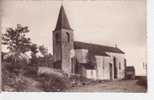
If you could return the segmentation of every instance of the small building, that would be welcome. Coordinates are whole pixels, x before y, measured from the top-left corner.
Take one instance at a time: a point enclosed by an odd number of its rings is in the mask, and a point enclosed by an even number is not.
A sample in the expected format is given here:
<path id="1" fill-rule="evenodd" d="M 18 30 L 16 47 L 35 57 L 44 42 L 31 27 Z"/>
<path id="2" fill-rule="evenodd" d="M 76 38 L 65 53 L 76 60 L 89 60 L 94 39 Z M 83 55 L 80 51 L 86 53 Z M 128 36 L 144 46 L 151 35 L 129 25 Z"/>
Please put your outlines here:
<path id="1" fill-rule="evenodd" d="M 135 79 L 135 70 L 134 66 L 127 66 L 125 70 L 125 78 L 128 79 Z"/>

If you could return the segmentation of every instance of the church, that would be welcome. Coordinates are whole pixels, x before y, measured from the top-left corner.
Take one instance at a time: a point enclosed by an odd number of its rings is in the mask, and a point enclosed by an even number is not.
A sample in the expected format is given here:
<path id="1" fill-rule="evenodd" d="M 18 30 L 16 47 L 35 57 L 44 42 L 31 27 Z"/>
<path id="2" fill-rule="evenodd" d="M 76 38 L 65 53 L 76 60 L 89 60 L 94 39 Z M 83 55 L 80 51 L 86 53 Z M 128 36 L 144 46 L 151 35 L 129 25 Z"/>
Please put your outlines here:
<path id="1" fill-rule="evenodd" d="M 104 45 L 94 44 L 76 41 L 74 41 L 74 35 L 73 30 L 70 25 L 64 9 L 63 4 L 60 8 L 59 14 L 56 26 L 54 30 L 53 31 L 53 50 L 54 64 L 54 68 L 59 69 L 66 73 L 68 74 L 66 75 L 80 75 L 89 79 L 100 80 L 120 80 L 125 78 L 125 72 L 126 64 L 125 53 L 117 47 L 106 46 Z"/>

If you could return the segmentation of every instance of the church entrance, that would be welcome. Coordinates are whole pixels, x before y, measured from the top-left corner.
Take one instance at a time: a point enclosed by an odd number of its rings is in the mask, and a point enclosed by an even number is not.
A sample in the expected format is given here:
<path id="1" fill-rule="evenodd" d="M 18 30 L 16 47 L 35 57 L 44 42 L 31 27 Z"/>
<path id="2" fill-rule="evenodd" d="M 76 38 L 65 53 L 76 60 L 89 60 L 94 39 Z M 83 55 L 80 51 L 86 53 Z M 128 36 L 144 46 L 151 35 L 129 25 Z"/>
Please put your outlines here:
<path id="1" fill-rule="evenodd" d="M 116 62 L 116 58 L 114 56 L 113 60 L 114 70 L 114 79 L 117 79 L 117 69 Z"/>
<path id="2" fill-rule="evenodd" d="M 110 80 L 113 80 L 112 75 L 112 63 L 109 63 L 109 67 L 110 73 Z"/>
<path id="3" fill-rule="evenodd" d="M 73 58 L 71 58 L 71 72 L 75 74 L 75 59 Z"/>

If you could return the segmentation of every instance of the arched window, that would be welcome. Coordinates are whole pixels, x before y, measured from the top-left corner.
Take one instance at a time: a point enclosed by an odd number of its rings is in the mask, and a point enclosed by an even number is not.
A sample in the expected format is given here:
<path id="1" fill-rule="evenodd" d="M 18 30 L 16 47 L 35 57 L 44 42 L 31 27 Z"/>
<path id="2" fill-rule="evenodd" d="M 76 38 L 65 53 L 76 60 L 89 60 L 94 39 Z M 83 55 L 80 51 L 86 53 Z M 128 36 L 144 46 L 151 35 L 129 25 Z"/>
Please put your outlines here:
<path id="1" fill-rule="evenodd" d="M 128 66 L 127 65 L 126 59 L 124 59 L 124 67 Z"/>
<path id="2" fill-rule="evenodd" d="M 67 37 L 66 36 L 67 42 L 70 42 L 70 35 L 67 31 L 66 35 Z"/>
<path id="3" fill-rule="evenodd" d="M 57 35 L 56 33 L 55 37 L 56 43 L 58 43 L 60 38 L 58 33 Z"/>
<path id="4" fill-rule="evenodd" d="M 119 70 L 121 70 L 121 63 L 119 63 Z"/>
<path id="5" fill-rule="evenodd" d="M 117 60 L 115 56 L 113 59 L 114 72 L 114 77 L 116 80 L 117 76 Z"/>

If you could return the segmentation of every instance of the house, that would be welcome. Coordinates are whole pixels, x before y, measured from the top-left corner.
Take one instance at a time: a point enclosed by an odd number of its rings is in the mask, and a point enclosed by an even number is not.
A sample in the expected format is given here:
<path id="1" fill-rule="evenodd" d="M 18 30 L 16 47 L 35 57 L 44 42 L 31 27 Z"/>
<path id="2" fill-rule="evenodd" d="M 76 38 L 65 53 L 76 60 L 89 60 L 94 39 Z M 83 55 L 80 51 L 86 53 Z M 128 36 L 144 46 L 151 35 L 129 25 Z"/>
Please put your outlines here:
<path id="1" fill-rule="evenodd" d="M 125 70 L 125 75 L 126 73 L 125 78 L 128 79 L 135 79 L 135 70 L 134 66 L 127 66 Z"/>
<path id="2" fill-rule="evenodd" d="M 70 26 L 69 22 L 64 9 L 63 4 L 60 9 L 60 10 L 56 26 L 53 32 L 53 52 L 54 64 L 54 68 L 60 69 L 69 75 L 73 74 L 77 74 L 85 77 L 90 79 L 99 80 L 119 80 L 124 78 L 125 76 L 125 70 L 126 64 L 125 53 L 117 47 L 114 47 L 96 44 L 87 43 L 76 41 L 74 41 L 74 35 L 73 30 Z"/>

